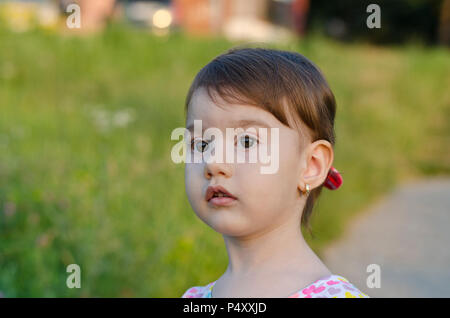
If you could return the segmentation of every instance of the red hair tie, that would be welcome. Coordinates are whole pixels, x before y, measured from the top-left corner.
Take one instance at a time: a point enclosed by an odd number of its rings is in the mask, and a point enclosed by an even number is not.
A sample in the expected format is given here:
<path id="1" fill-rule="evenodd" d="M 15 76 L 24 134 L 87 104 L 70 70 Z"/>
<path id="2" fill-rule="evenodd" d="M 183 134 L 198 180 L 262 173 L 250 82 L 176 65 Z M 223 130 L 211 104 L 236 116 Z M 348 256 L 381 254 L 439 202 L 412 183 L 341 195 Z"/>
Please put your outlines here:
<path id="1" fill-rule="evenodd" d="M 325 183 L 324 181 L 324 186 L 331 190 L 335 190 L 339 188 L 342 184 L 343 183 L 343 179 L 340 173 L 333 167 L 331 167 L 328 174 Z"/>

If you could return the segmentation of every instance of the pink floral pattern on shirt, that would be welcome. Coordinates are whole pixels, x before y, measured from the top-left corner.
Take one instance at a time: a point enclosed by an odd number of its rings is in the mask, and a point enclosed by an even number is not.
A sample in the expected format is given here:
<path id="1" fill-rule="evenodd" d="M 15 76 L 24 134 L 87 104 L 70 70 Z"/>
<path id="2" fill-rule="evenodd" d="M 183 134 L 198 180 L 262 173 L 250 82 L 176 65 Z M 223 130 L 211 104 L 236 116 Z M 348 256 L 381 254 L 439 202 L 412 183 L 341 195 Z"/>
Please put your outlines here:
<path id="1" fill-rule="evenodd" d="M 288 298 L 369 298 L 369 296 L 359 290 L 345 278 L 339 275 L 331 275 L 317 280 L 309 285 L 290 295 Z M 197 286 L 189 288 L 182 296 L 182 298 L 211 298 L 212 290 L 216 281 L 214 281 L 205 286 Z"/>

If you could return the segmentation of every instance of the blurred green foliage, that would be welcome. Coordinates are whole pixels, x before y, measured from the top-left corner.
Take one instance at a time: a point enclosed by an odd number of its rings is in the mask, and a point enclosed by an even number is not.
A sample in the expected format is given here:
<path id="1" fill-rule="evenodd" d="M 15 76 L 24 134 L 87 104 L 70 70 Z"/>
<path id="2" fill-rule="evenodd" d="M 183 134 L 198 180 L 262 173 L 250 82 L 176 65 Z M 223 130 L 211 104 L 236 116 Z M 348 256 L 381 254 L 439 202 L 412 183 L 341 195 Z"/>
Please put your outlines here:
<path id="1" fill-rule="evenodd" d="M 180 297 L 188 287 L 206 284 L 218 278 L 227 267 L 227 257 L 222 237 L 197 218 L 189 205 L 184 188 L 184 166 L 174 164 L 170 159 L 170 150 L 176 142 L 169 140 L 173 128 L 184 126 L 184 99 L 189 86 L 198 70 L 213 58 L 234 45 L 222 39 L 193 39 L 178 33 L 161 39 L 142 31 L 113 25 L 101 34 L 83 37 L 63 36 L 36 30 L 23 33 L 12 33 L 0 28 L 0 292 L 7 297 Z M 302 41 L 273 47 L 298 51 L 312 60 L 323 70 L 337 98 L 338 108 L 336 123 L 337 140 L 334 165 L 344 176 L 344 186 L 338 191 L 324 190 L 313 215 L 312 224 L 315 237 L 307 239 L 320 256 L 321 248 L 341 234 L 347 221 L 399 182 L 434 174 L 448 174 L 450 165 L 449 151 L 450 53 L 443 49 L 427 49 L 417 46 L 380 48 L 363 44 L 344 45 L 312 35 Z M 66 266 L 72 262 L 81 266 L 81 289 L 66 288 Z"/>

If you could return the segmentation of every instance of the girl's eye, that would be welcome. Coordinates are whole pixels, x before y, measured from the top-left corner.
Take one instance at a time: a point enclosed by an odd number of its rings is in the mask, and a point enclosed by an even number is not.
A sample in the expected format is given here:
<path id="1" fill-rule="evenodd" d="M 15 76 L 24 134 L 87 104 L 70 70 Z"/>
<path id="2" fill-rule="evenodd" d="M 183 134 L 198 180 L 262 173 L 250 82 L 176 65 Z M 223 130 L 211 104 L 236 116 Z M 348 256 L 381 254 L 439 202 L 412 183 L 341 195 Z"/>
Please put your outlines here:
<path id="1" fill-rule="evenodd" d="M 248 149 L 252 147 L 256 144 L 258 143 L 258 139 L 252 136 L 248 135 L 243 135 L 243 136 L 239 138 L 239 142 L 244 148 Z"/>
<path id="2" fill-rule="evenodd" d="M 203 140 L 194 140 L 192 141 L 191 142 L 191 150 L 195 150 L 193 149 L 194 147 L 196 151 L 201 152 L 201 153 L 205 151 L 208 145 L 208 143 Z M 200 142 L 197 142 L 198 141 Z"/>

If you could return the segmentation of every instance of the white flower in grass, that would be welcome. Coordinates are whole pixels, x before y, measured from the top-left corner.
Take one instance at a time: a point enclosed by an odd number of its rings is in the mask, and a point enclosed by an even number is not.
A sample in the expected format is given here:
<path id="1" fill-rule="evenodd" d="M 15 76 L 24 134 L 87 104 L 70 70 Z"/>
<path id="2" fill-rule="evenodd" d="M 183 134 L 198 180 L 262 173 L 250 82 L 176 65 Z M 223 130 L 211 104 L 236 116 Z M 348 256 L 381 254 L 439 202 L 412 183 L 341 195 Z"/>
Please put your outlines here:
<path id="1" fill-rule="evenodd" d="M 115 111 L 110 111 L 103 109 L 96 109 L 92 110 L 91 114 L 93 118 L 95 126 L 102 132 L 106 133 L 115 128 L 120 127 L 125 127 L 135 120 L 136 117 L 134 109 L 130 108 L 125 108 Z"/>
<path id="2" fill-rule="evenodd" d="M 94 120 L 94 124 L 95 124 L 97 128 L 103 132 L 106 132 L 110 130 L 111 126 L 110 115 L 107 111 L 99 109 L 94 109 L 91 114 Z"/>
<path id="3" fill-rule="evenodd" d="M 113 124 L 118 127 L 125 127 L 135 120 L 135 115 L 134 110 L 130 108 L 126 108 L 118 111 L 114 113 L 113 118 Z"/>

